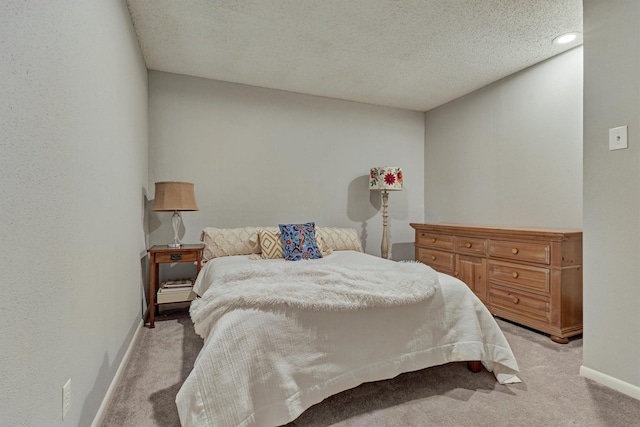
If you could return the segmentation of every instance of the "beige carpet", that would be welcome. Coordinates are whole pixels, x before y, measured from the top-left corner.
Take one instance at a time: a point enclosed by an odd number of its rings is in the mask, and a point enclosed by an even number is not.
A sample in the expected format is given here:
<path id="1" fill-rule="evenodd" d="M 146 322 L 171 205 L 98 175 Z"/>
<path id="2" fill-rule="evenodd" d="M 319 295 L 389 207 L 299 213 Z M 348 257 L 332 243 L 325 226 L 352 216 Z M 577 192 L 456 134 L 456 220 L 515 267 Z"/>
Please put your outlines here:
<path id="1" fill-rule="evenodd" d="M 581 377 L 578 373 L 582 360 L 582 340 L 578 337 L 566 345 L 554 344 L 547 336 L 504 321 L 498 320 L 517 358 L 521 371 L 522 384 L 504 386 L 497 384 L 492 374 L 484 371 L 475 375 L 467 370 L 464 363 L 450 364 L 401 375 L 391 380 L 365 384 L 331 397 L 307 410 L 287 427 L 452 426 L 544 426 L 619 427 L 640 426 L 640 402 Z M 185 310 L 158 317 L 155 330 L 143 329 L 115 397 L 108 411 L 103 427 L 179 427 L 174 397 L 191 369 L 203 342 L 196 334 Z"/>

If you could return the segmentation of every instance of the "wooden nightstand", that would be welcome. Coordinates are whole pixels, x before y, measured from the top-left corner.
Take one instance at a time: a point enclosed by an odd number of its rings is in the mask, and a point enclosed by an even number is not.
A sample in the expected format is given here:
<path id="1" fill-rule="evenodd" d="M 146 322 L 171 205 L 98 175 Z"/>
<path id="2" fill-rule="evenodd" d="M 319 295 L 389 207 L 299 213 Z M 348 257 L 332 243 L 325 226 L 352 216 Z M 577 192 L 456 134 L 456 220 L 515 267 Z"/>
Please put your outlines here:
<path id="1" fill-rule="evenodd" d="M 149 299 L 149 328 L 154 328 L 154 320 L 155 310 L 157 305 L 156 300 L 156 294 L 158 290 L 159 280 L 159 264 L 164 263 L 195 262 L 197 267 L 196 276 L 201 269 L 204 244 L 185 244 L 178 248 L 171 248 L 166 245 L 155 245 L 148 249 L 150 264 Z"/>

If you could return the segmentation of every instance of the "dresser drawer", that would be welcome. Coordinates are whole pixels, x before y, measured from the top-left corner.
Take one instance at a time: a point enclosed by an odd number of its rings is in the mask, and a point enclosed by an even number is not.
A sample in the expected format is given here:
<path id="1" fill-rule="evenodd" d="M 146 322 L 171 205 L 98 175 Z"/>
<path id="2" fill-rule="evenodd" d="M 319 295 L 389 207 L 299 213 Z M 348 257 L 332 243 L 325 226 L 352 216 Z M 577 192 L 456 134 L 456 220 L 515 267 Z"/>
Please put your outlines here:
<path id="1" fill-rule="evenodd" d="M 455 251 L 471 254 L 485 255 L 487 246 L 487 240 L 485 239 L 465 237 L 455 237 Z"/>
<path id="2" fill-rule="evenodd" d="M 185 252 L 179 253 L 160 253 L 156 254 L 155 258 L 157 263 L 185 262 L 192 261 L 197 261 L 197 252 Z"/>
<path id="3" fill-rule="evenodd" d="M 504 258 L 524 262 L 531 262 L 550 265 L 550 245 L 542 243 L 523 242 L 511 241 L 490 240 L 488 246 L 488 252 L 490 257 Z"/>
<path id="4" fill-rule="evenodd" d="M 491 283 L 495 282 L 505 284 L 527 290 L 536 291 L 549 292 L 550 288 L 550 271 L 545 268 L 533 267 L 491 260 L 489 263 L 489 279 Z"/>
<path id="5" fill-rule="evenodd" d="M 448 274 L 452 274 L 454 266 L 454 254 L 440 251 L 422 248 L 417 248 L 418 261 L 428 265 L 437 270 Z"/>
<path id="6" fill-rule="evenodd" d="M 441 249 L 449 250 L 453 250 L 453 242 L 454 238 L 450 235 L 445 235 L 435 234 L 421 231 L 417 233 L 417 244 Z"/>
<path id="7" fill-rule="evenodd" d="M 549 299 L 545 297 L 518 291 L 510 288 L 498 286 L 492 284 L 490 287 L 488 300 L 490 307 L 494 307 L 499 310 L 507 311 L 513 315 L 512 320 L 518 321 L 519 316 L 544 322 L 549 322 Z"/>

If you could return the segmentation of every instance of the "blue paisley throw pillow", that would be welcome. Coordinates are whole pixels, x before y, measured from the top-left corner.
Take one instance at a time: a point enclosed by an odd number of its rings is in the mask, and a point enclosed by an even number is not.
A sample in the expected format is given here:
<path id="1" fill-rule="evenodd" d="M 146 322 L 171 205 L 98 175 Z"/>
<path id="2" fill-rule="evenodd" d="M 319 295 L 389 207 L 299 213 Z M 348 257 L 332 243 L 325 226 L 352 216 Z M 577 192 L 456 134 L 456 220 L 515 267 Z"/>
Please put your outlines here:
<path id="1" fill-rule="evenodd" d="M 286 260 L 295 261 L 306 259 L 315 259 L 322 258 L 322 254 L 318 247 L 316 240 L 315 225 L 314 221 L 303 224 L 279 224 L 284 251 L 284 256 Z"/>

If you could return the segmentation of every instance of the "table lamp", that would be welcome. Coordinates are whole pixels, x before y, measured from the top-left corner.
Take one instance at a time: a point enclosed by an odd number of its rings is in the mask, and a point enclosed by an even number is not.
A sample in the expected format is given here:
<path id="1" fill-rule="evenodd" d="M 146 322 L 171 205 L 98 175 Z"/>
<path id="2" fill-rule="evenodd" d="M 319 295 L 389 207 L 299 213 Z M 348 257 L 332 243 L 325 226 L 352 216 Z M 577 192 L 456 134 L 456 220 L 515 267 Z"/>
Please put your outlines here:
<path id="1" fill-rule="evenodd" d="M 169 181 L 167 182 L 155 182 L 155 197 L 152 211 L 174 211 L 171 219 L 174 232 L 174 242 L 168 245 L 170 248 L 178 248 L 182 246 L 178 235 L 178 231 L 182 220 L 180 211 L 198 211 L 194 193 L 194 184 L 186 182 Z"/>

